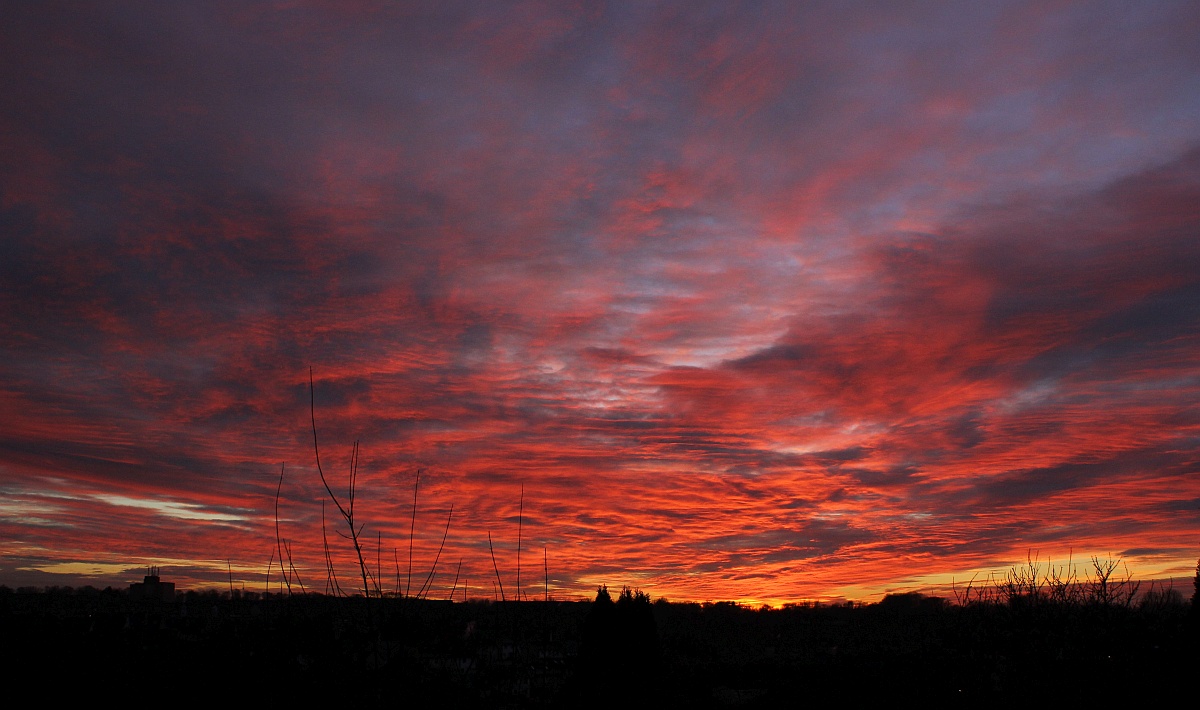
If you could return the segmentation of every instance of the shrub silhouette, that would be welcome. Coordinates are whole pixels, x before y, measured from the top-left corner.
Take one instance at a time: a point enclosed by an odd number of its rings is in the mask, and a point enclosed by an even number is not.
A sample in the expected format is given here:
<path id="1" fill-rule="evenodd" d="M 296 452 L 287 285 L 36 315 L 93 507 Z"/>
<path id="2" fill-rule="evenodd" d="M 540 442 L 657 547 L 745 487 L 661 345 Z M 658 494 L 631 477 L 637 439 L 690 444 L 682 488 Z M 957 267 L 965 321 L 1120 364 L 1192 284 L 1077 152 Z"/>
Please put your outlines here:
<path id="1" fill-rule="evenodd" d="M 1025 565 L 1013 567 L 1002 576 L 991 574 L 984 586 L 975 587 L 975 576 L 961 589 L 952 583 L 952 591 L 958 606 L 979 605 L 1002 605 L 1012 608 L 1028 609 L 1043 606 L 1075 607 L 1088 606 L 1103 608 L 1132 608 L 1138 600 L 1142 583 L 1136 579 L 1122 560 L 1092 556 L 1090 560 L 1090 570 L 1085 568 L 1081 577 L 1071 559 L 1064 565 L 1055 566 L 1047 557 L 1044 564 L 1035 551 L 1031 552 Z"/>
<path id="2" fill-rule="evenodd" d="M 1198 559 L 1196 567 L 1196 574 L 1193 581 L 1194 587 L 1194 591 L 1192 599 L 1193 608 L 1200 604 L 1200 559 Z"/>
<path id="3" fill-rule="evenodd" d="M 1196 567 L 1196 574 L 1193 581 L 1194 591 L 1191 602 L 1190 614 L 1194 624 L 1200 624 L 1200 559 L 1198 559 Z"/>

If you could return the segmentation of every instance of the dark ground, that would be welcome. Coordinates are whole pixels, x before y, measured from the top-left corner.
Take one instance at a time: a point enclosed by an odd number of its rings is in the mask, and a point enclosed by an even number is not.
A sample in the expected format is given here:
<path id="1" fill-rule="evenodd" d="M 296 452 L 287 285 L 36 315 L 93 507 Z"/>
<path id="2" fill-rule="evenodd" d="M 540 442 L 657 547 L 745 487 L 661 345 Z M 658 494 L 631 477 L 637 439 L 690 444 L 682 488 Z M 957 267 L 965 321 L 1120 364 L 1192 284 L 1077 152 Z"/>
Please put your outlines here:
<path id="1" fill-rule="evenodd" d="M 532 707 L 664 706 L 669 707 L 795 707 L 813 704 L 917 700 L 934 705 L 1103 704 L 1120 700 L 1158 700 L 1182 689 L 1190 702 L 1198 687 L 1198 626 L 1183 602 L 1138 606 L 1034 603 L 955 606 L 936 599 L 904 594 L 874 605 L 808 606 L 763 611 L 724 603 L 698 605 L 620 598 L 606 604 L 587 602 L 458 603 L 399 599 L 330 598 L 317 595 L 258 598 L 188 592 L 169 602 L 138 600 L 121 591 L 84 589 L 17 592 L 0 588 L 0 663 L 9 688 L 33 687 L 37 698 L 96 702 L 103 697 L 170 705 L 193 699 L 233 704 L 325 701 L 355 706 Z"/>

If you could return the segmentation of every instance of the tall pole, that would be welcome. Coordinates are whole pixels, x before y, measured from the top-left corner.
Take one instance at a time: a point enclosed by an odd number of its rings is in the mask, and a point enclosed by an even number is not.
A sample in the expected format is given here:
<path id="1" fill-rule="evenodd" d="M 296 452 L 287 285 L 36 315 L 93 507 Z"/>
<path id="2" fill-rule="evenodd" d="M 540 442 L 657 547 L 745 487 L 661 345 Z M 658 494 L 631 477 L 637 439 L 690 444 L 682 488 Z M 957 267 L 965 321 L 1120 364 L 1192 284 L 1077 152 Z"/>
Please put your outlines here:
<path id="1" fill-rule="evenodd" d="M 516 598 L 519 602 L 521 598 L 521 580 L 520 575 L 521 569 L 520 565 L 521 547 L 521 542 L 523 518 L 523 485 L 521 483 L 518 528 L 517 568 L 516 585 Z"/>

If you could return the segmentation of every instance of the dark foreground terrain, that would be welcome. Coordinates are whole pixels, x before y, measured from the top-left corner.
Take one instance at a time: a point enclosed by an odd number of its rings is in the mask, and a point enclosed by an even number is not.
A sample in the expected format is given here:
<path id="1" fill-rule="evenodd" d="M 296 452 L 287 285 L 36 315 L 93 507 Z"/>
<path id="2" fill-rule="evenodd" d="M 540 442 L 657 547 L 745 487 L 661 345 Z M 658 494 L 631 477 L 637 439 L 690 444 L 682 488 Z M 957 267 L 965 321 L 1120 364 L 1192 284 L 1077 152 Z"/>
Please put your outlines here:
<path id="1" fill-rule="evenodd" d="M 920 700 L 939 706 L 963 703 L 988 706 L 1063 704 L 1096 706 L 1118 700 L 1158 700 L 1181 688 L 1190 703 L 1200 688 L 1197 647 L 1200 634 L 1189 606 L 1177 600 L 1140 604 L 1055 604 L 1045 601 L 956 605 L 917 595 L 893 596 L 878 604 L 751 609 L 725 603 L 699 605 L 656 602 L 629 594 L 594 602 L 453 603 L 432 600 L 340 598 L 311 595 L 248 597 L 189 592 L 168 601 L 137 599 L 122 591 L 85 589 L 18 592 L 0 588 L 0 659 L 9 688 L 36 686 L 48 670 L 55 683 L 36 690 L 35 698 L 94 702 L 104 698 L 169 705 L 194 698 L 244 706 L 248 703 L 327 702 L 350 706 L 499 707 L 800 707 L 815 703 Z"/>

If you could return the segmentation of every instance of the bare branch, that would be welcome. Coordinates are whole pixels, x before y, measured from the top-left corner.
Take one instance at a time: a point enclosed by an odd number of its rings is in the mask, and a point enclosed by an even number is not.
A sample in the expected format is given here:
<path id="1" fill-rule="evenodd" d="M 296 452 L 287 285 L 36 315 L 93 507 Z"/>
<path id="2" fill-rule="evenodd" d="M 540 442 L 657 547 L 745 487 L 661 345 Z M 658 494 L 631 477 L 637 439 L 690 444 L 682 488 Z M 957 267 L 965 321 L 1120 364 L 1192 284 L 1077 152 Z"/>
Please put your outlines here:
<path id="1" fill-rule="evenodd" d="M 458 563 L 458 567 L 453 585 L 449 595 L 449 600 L 453 601 L 455 592 L 457 588 L 459 577 L 461 573 L 462 559 L 461 561 L 461 557 Z"/>
<path id="2" fill-rule="evenodd" d="M 290 543 L 285 540 L 282 544 L 287 555 L 288 565 L 291 570 L 291 574 L 295 579 L 301 590 L 301 594 L 307 594 L 306 589 L 302 581 L 298 572 L 294 566 L 290 549 Z M 289 584 L 289 594 L 291 590 Z"/>
<path id="3" fill-rule="evenodd" d="M 436 556 L 428 576 L 425 583 L 419 591 L 417 597 L 420 598 L 426 591 L 427 587 L 430 587 L 434 575 L 436 571 L 438 562 L 446 541 L 453 512 L 453 504 L 451 504 L 450 510 L 448 515 L 443 537 Z"/>
<path id="4" fill-rule="evenodd" d="M 324 507 L 324 501 L 322 498 L 322 531 L 323 541 L 327 570 L 327 583 L 326 590 L 328 594 L 331 591 L 339 596 L 344 595 L 337 580 L 335 570 L 332 562 L 329 545 L 327 540 Z"/>
<path id="5" fill-rule="evenodd" d="M 504 595 L 502 583 L 496 563 L 493 545 L 490 533 L 490 530 L 488 533 L 489 549 L 495 572 L 497 582 L 499 585 L 501 600 L 506 602 Z"/>
<path id="6" fill-rule="evenodd" d="M 377 531 L 377 562 L 375 578 L 375 584 L 377 596 L 382 598 L 381 575 L 382 575 L 381 558 L 381 532 Z"/>
<path id="7" fill-rule="evenodd" d="M 360 527 L 356 528 L 354 518 L 355 483 L 357 475 L 359 452 L 359 442 L 355 440 L 352 451 L 348 507 L 343 506 L 331 489 L 325 476 L 320 462 L 315 417 L 315 390 L 312 372 L 310 367 L 310 417 L 312 424 L 315 457 L 319 475 L 325 488 L 347 524 L 359 564 L 363 585 L 364 596 L 370 597 L 370 585 L 368 581 L 368 571 L 359 540 Z"/>
<path id="8" fill-rule="evenodd" d="M 413 553 L 413 542 L 415 530 L 415 521 L 417 510 L 417 506 L 419 483 L 421 469 L 417 468 L 414 484 L 414 493 L 410 529 L 409 549 L 407 579 L 404 596 L 409 596 L 411 589 L 412 557 Z"/>
<path id="9" fill-rule="evenodd" d="M 275 531 L 278 555 L 281 562 L 281 570 L 284 570 L 283 579 L 290 594 L 291 588 L 290 581 L 282 563 L 284 558 L 283 549 L 280 537 L 279 522 L 279 500 L 285 469 L 285 461 L 281 465 L 281 471 L 275 496 Z"/>

